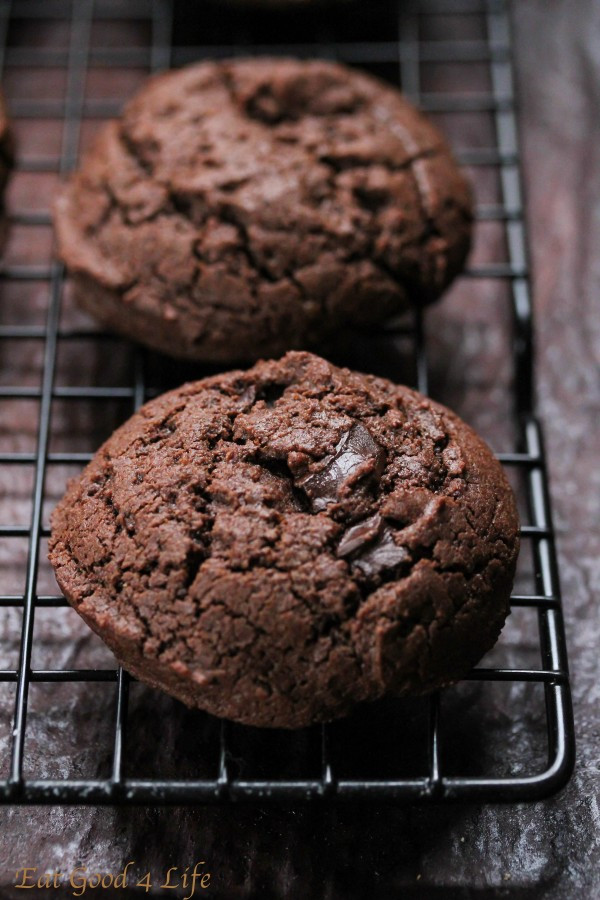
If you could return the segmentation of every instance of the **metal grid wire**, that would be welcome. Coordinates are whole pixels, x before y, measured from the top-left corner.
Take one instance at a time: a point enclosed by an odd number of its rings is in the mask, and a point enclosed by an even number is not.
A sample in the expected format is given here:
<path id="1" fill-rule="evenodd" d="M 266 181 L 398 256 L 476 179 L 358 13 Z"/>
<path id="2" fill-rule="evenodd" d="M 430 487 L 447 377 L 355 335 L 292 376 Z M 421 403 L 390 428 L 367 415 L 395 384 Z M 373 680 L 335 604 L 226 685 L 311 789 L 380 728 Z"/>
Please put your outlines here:
<path id="1" fill-rule="evenodd" d="M 0 385 L 0 398 L 37 400 L 39 407 L 36 451 L 0 453 L 0 466 L 28 466 L 34 472 L 29 525 L 1 524 L 0 537 L 28 539 L 28 551 L 24 592 L 1 594 L 0 606 L 22 609 L 22 628 L 17 666 L 0 672 L 0 681 L 16 684 L 10 763 L 7 780 L 0 782 L 0 800 L 15 803 L 183 803 L 250 800 L 289 800 L 324 797 L 388 799 L 411 802 L 466 800 L 515 802 L 542 798 L 561 788 L 571 773 L 574 756 L 574 736 L 558 576 L 542 438 L 533 410 L 531 309 L 507 11 L 502 0 L 427 0 L 417 5 L 404 2 L 369 5 L 369 39 L 337 39 L 332 15 L 316 37 L 285 41 L 285 29 L 263 46 L 244 31 L 245 15 L 214 9 L 215 26 L 206 39 L 191 46 L 172 46 L 173 9 L 170 0 L 131 0 L 126 4 L 100 0 L 17 0 L 13 3 L 0 3 L 0 71 L 8 61 L 13 69 L 64 67 L 66 74 L 64 99 L 20 99 L 10 104 L 13 119 L 58 119 L 62 124 L 60 154 L 17 159 L 17 172 L 65 174 L 76 165 L 83 123 L 116 114 L 119 107 L 112 101 L 86 98 L 85 85 L 89 68 L 138 67 L 153 71 L 208 56 L 230 56 L 239 52 L 327 56 L 358 65 L 395 67 L 403 89 L 418 105 L 431 112 L 484 112 L 493 116 L 496 137 L 493 146 L 464 149 L 457 154 L 464 165 L 495 167 L 499 176 L 501 203 L 478 207 L 478 220 L 500 223 L 507 249 L 507 261 L 470 267 L 465 277 L 486 284 L 500 280 L 507 284 L 513 316 L 514 414 L 518 451 L 498 454 L 503 464 L 519 474 L 527 488 L 530 519 L 522 528 L 523 542 L 531 542 L 533 592 L 513 595 L 512 608 L 525 607 L 538 617 L 540 668 L 476 668 L 469 680 L 512 683 L 533 682 L 544 685 L 548 764 L 534 775 L 470 776 L 448 773 L 444 766 L 444 736 L 438 695 L 425 699 L 428 725 L 422 776 L 351 777 L 338 772 L 330 750 L 330 726 L 310 730 L 318 745 L 317 774 L 288 779 L 238 777 L 231 766 L 230 725 L 220 725 L 214 777 L 179 780 L 126 775 L 129 677 L 122 669 L 32 669 L 35 609 L 66 606 L 65 598 L 37 591 L 41 541 L 48 535 L 42 521 L 47 470 L 56 465 L 82 466 L 92 454 L 79 452 L 51 452 L 51 412 L 56 401 L 76 400 L 92 405 L 99 400 L 121 400 L 136 409 L 155 389 L 148 388 L 144 350 L 135 349 L 132 381 L 108 387 L 57 386 L 54 379 L 59 348 L 78 341 L 110 339 L 101 333 L 61 325 L 60 311 L 65 275 L 59 263 L 5 264 L 0 273 L 0 291 L 8 284 L 40 281 L 48 290 L 47 318 L 44 325 L 7 324 L 0 326 L 0 341 L 44 343 L 43 366 L 40 386 Z M 110 774 L 105 778 L 32 779 L 23 774 L 30 685 L 59 682 L 111 682 L 116 689 Z M 420 86 L 421 65 L 428 60 L 450 64 L 474 61 L 487 67 L 491 90 L 483 94 L 425 93 Z M 421 41 L 418 18 L 431 14 L 480 16 L 486 27 L 485 39 Z M 62 21 L 68 30 L 68 48 L 11 46 L 7 38 L 13 18 Z M 128 18 L 144 21 L 150 35 L 147 46 L 98 47 L 89 40 L 95 22 Z M 424 323 L 417 312 L 413 322 L 399 331 L 410 340 L 417 388 L 428 393 L 428 365 Z M 12 226 L 31 228 L 50 225 L 50 212 L 15 211 L 11 215 Z M 373 25 L 375 6 L 385 11 L 385 35 Z M 390 10 L 397 32 L 389 32 Z"/>

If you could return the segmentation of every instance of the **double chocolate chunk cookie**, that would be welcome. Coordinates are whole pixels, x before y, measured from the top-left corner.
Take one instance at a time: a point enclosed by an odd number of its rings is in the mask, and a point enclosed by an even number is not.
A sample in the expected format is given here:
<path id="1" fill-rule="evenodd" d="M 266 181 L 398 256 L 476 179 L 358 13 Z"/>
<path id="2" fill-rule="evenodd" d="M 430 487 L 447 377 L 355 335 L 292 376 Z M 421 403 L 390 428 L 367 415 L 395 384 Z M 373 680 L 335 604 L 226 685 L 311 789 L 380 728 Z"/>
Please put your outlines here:
<path id="1" fill-rule="evenodd" d="M 81 167 L 58 197 L 55 213 L 60 252 L 73 277 L 79 304 L 109 327 L 168 354 L 214 362 L 250 360 L 316 344 L 342 328 L 380 322 L 410 305 L 434 300 L 461 269 L 469 246 L 472 214 L 470 192 L 438 130 L 395 89 L 367 75 L 330 62 L 283 59 L 254 59 L 205 63 L 153 77 L 128 106 L 120 120 L 107 125 Z"/>
<path id="2" fill-rule="evenodd" d="M 291 353 L 281 359 L 191 383 L 151 401 L 112 435 L 79 478 L 74 480 L 53 515 L 50 557 L 66 599 L 107 643 L 127 670 L 188 704 L 246 724 L 294 728 L 341 716 L 358 703 L 391 694 L 427 692 L 460 679 L 495 642 L 506 618 L 518 547 L 518 521 L 513 495 L 500 466 L 482 440 L 450 411 L 413 391 L 376 377 L 353 373 L 306 353 Z"/>

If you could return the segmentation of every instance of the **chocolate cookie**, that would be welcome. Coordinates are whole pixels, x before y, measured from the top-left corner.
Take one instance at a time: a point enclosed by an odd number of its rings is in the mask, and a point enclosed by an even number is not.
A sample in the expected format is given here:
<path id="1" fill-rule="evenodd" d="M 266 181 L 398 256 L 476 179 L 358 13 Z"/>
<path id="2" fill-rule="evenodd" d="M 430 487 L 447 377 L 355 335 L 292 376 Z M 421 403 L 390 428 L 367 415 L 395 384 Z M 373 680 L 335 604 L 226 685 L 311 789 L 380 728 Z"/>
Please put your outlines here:
<path id="1" fill-rule="evenodd" d="M 127 107 L 121 119 L 106 126 L 81 168 L 58 197 L 55 214 L 61 256 L 72 273 L 80 304 L 109 327 L 168 354 L 214 362 L 249 360 L 315 344 L 341 328 L 380 322 L 410 305 L 435 300 L 463 265 L 472 229 L 470 192 L 438 130 L 394 89 L 369 76 L 330 62 L 281 59 L 205 62 L 153 78 Z"/>
<path id="2" fill-rule="evenodd" d="M 249 724 L 294 728 L 345 714 L 358 702 L 392 694 L 427 692 L 460 679 L 494 643 L 506 618 L 518 547 L 518 520 L 513 496 L 500 466 L 482 440 L 450 411 L 411 390 L 372 376 L 353 373 L 306 353 L 290 353 L 283 358 L 189 384 L 149 402 L 106 442 L 80 477 L 72 482 L 52 518 L 50 558 L 68 601 L 113 650 L 123 666 L 144 681 L 213 714 Z"/>

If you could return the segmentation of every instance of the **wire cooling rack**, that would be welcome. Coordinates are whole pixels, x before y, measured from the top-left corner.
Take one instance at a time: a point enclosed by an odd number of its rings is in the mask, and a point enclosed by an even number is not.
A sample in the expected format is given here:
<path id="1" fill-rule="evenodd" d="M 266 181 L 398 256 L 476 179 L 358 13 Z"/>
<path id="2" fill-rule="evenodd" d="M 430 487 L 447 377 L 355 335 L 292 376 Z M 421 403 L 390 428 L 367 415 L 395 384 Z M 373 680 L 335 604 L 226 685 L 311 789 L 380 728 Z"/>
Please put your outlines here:
<path id="1" fill-rule="evenodd" d="M 5 312 L 0 322 L 0 401 L 5 407 L 12 439 L 0 453 L 1 486 L 25 477 L 28 522 L 2 521 L 0 532 L 6 559 L 20 571 L 23 587 L 10 591 L 0 582 L 0 614 L 6 614 L 7 647 L 14 627 L 15 660 L 0 671 L 0 687 L 12 688 L 5 759 L 0 761 L 0 800 L 15 803 L 185 803 L 345 798 L 405 801 L 518 801 L 544 798 L 566 784 L 574 763 L 574 738 L 566 650 L 542 436 L 533 411 L 532 322 L 508 17 L 504 2 L 490 0 L 426 0 L 419 4 L 379 0 L 285 14 L 227 8 L 226 4 L 99 0 L 4 0 L 0 5 L 0 65 L 17 134 L 27 126 L 29 138 L 19 150 L 9 201 L 11 237 L 0 277 Z M 189 374 L 92 328 L 86 320 L 63 320 L 67 283 L 49 245 L 50 215 L 44 191 L 35 188 L 73 169 L 88 130 L 118 112 L 129 79 L 205 57 L 263 53 L 330 57 L 362 66 L 399 84 L 412 99 L 435 116 L 463 115 L 463 129 L 452 135 L 460 161 L 475 172 L 492 174 L 498 189 L 494 201 L 477 206 L 478 229 L 496 227 L 502 261 L 475 260 L 452 294 L 470 292 L 478 304 L 503 303 L 510 312 L 507 395 L 511 401 L 509 451 L 497 454 L 518 488 L 523 508 L 524 588 L 512 597 L 512 610 L 529 617 L 529 664 L 482 665 L 457 689 L 463 701 L 452 703 L 449 692 L 416 701 L 392 701 L 358 713 L 345 723 L 284 735 L 223 724 L 200 713 L 185 713 L 184 730 L 197 736 L 194 752 L 179 768 L 177 753 L 166 776 L 135 768 L 140 739 L 132 731 L 131 693 L 138 685 L 116 666 L 78 666 L 73 655 L 52 668 L 35 667 L 36 622 L 43 614 L 57 616 L 68 606 L 63 598 L 40 586 L 45 558 L 47 487 L 58 470 L 72 474 L 91 457 L 92 447 L 53 441 L 58 408 L 78 406 L 83 432 L 103 403 L 117 404 L 112 429 L 148 396 Z M 41 684 L 50 692 L 86 686 L 84 713 L 78 700 L 61 705 L 60 727 L 68 731 L 75 718 L 99 706 L 90 733 L 80 729 L 92 774 L 84 774 L 66 750 L 61 773 L 35 774 L 27 760 L 33 689 Z M 386 374 L 430 392 L 432 312 L 388 331 L 390 341 L 403 342 L 402 359 L 411 358 L 411 374 L 387 369 Z M 103 364 L 113 377 L 80 384 L 56 378 L 65 355 L 84 362 L 93 349 L 112 341 L 120 349 Z M 482 688 L 506 689 L 509 697 L 490 727 Z M 35 410 L 31 448 L 19 442 L 22 404 Z M 22 383 L 12 383 L 11 361 L 33 359 Z M 183 716 L 176 702 L 155 694 L 149 705 L 168 703 L 166 715 Z M 116 77 L 113 96 L 89 86 Z M 117 694 L 104 707 L 96 693 L 104 685 Z M 456 88 L 455 75 L 471 67 L 474 76 Z M 361 745 L 371 766 L 354 762 L 353 751 Z M 490 756 L 484 748 L 488 725 L 497 753 Z M 54 752 L 40 739 L 37 758 Z M 472 733 L 457 736 L 462 715 Z M 433 86 L 427 81 L 428 66 L 440 76 Z M 490 130 L 486 140 L 477 126 L 485 118 Z M 244 753 L 259 755 L 262 764 L 253 767 Z M 24 315 L 29 299 L 40 320 Z M 11 505 L 0 502 L 0 515 L 11 517 Z M 501 763 L 496 773 L 485 768 L 489 759 Z M 46 708 L 35 712 L 37 728 Z M 470 340 L 467 320 L 461 340 Z"/>

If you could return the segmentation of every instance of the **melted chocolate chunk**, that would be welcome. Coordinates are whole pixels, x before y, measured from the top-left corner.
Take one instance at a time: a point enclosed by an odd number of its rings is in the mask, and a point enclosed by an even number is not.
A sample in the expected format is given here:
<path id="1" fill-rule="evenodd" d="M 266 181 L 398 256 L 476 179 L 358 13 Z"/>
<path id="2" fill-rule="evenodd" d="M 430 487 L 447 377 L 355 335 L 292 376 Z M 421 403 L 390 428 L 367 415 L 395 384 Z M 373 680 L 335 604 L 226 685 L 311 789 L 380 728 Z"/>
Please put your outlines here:
<path id="1" fill-rule="evenodd" d="M 352 560 L 352 565 L 357 566 L 366 576 L 374 576 L 384 570 L 392 568 L 410 559 L 410 555 L 406 548 L 395 543 L 393 537 L 393 531 L 379 515 L 374 515 L 362 521 L 345 532 L 338 546 L 337 555 L 343 557 L 348 556 L 363 548 L 362 552 Z"/>
<path id="2" fill-rule="evenodd" d="M 410 559 L 410 554 L 406 548 L 398 545 L 394 542 L 392 529 L 384 523 L 376 540 L 359 556 L 353 562 L 366 576 L 374 576 L 385 570 L 394 568 Z"/>
<path id="3" fill-rule="evenodd" d="M 240 403 L 250 408 L 255 401 L 256 397 L 256 385 L 248 385 L 245 389 L 241 395 L 240 393 L 239 399 Z"/>
<path id="4" fill-rule="evenodd" d="M 360 476 L 362 468 L 365 474 L 380 476 L 385 465 L 385 451 L 376 443 L 367 429 L 360 424 L 356 424 L 342 436 L 335 449 L 335 453 L 325 458 L 325 467 L 320 471 L 300 479 L 296 484 L 308 495 L 313 511 L 320 511 L 337 501 L 341 487 L 356 475 Z"/>

